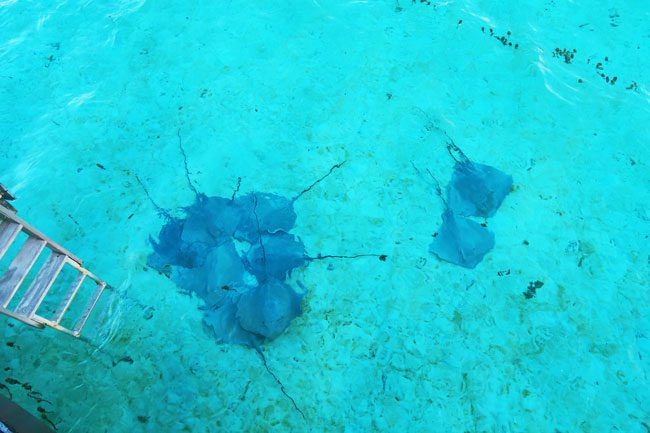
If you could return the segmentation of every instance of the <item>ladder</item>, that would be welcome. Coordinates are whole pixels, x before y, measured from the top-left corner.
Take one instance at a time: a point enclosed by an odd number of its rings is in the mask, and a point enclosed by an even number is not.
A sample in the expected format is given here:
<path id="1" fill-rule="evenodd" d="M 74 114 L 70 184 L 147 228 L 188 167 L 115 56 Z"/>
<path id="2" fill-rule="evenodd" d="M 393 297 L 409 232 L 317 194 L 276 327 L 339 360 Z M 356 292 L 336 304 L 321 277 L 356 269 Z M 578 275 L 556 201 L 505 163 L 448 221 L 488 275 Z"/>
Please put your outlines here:
<path id="1" fill-rule="evenodd" d="M 6 203 L 0 203 L 0 261 L 21 232 L 26 234 L 27 238 L 0 279 L 0 313 L 4 314 L 27 324 L 41 329 L 48 326 L 78 338 L 107 284 L 84 268 L 80 259 L 17 216 L 14 210 L 5 206 Z M 53 316 L 49 319 L 35 314 L 46 296 L 65 265 L 73 267 L 78 273 L 67 290 Z M 59 324 L 86 278 L 92 279 L 96 286 L 82 313 L 71 330 Z M 44 250 L 48 250 L 49 255 L 14 310 L 7 309 L 9 304 L 39 257 Z"/>

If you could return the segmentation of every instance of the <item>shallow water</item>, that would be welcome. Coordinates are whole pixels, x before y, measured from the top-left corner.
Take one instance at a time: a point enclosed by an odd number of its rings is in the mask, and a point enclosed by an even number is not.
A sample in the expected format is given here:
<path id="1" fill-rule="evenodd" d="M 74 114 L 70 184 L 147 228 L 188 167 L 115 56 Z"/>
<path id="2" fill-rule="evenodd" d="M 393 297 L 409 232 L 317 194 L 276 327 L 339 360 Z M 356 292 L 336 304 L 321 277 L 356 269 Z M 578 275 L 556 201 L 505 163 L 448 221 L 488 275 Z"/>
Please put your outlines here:
<path id="1" fill-rule="evenodd" d="M 80 342 L 50 330 L 33 330 L 3 317 L 0 366 L 13 398 L 33 413 L 43 406 L 59 431 L 228 432 L 280 431 L 349 432 L 394 431 L 423 432 L 645 432 L 649 427 L 650 271 L 650 127 L 650 11 L 646 3 L 529 1 L 369 2 L 199 2 L 186 6 L 139 1 L 85 2 L 4 2 L 0 8 L 0 179 L 17 197 L 18 214 L 83 258 L 88 267 L 112 285 Z M 267 364 L 303 414 L 296 409 L 253 349 L 219 344 L 202 326 L 201 300 L 180 293 L 172 282 L 145 266 L 151 242 L 164 222 L 134 176 L 141 178 L 155 203 L 178 214 L 195 199 L 186 177 L 179 139 L 185 151 L 190 179 L 205 194 L 230 197 L 241 177 L 240 193 L 263 191 L 293 197 L 338 163 L 346 163 L 296 202 L 296 232 L 310 254 L 387 254 L 385 263 L 373 258 L 317 261 L 291 275 L 308 289 L 302 313 L 280 337 L 264 346 Z M 474 270 L 438 261 L 427 251 L 444 206 L 426 169 L 446 185 L 453 167 L 442 133 L 431 125 L 446 131 L 471 159 L 494 166 L 514 176 L 514 189 L 488 224 L 497 245 Z M 28 383 L 48 400 L 38 404 L 22 386 L 8 384 L 6 378 Z M 530 300 L 523 294 L 535 280 L 545 283 Z"/>

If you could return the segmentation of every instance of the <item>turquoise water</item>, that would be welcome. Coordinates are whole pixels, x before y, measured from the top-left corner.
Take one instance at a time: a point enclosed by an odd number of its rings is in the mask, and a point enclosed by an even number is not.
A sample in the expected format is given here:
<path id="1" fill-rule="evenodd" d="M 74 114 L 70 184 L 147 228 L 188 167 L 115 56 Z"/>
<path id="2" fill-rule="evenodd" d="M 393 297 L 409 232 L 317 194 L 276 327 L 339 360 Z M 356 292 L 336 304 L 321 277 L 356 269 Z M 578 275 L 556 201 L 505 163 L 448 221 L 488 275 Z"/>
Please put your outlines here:
<path id="1" fill-rule="evenodd" d="M 61 432 L 392 432 L 650 432 L 649 388 L 650 330 L 650 169 L 650 10 L 646 2 L 559 2 L 416 1 L 196 2 L 192 5 L 138 1 L 76 2 L 3 1 L 0 9 L 0 179 L 16 196 L 20 215 L 80 256 L 91 270 L 113 285 L 79 342 L 51 330 L 39 331 L 2 319 L 1 376 L 13 399 L 35 414 L 42 408 Z M 293 274 L 308 290 L 302 313 L 279 338 L 263 346 L 269 368 L 283 384 L 285 395 L 253 349 L 219 344 L 202 326 L 201 300 L 179 292 L 172 282 L 145 266 L 153 237 L 164 223 L 134 176 L 140 177 L 158 206 L 176 210 L 192 203 L 178 139 L 186 152 L 189 174 L 199 191 L 229 198 L 242 178 L 240 192 L 263 191 L 293 197 L 339 162 L 346 163 L 296 202 L 298 234 L 311 254 L 387 254 L 386 263 L 369 258 L 315 262 Z M 447 184 L 453 167 L 440 130 L 446 131 L 470 158 L 512 174 L 515 188 L 489 223 L 497 245 L 475 269 L 466 269 L 438 260 L 427 252 L 444 207 L 425 169 Z M 39 402 L 7 377 L 28 384 L 48 401 Z M 530 300 L 522 294 L 535 280 L 545 283 Z"/>

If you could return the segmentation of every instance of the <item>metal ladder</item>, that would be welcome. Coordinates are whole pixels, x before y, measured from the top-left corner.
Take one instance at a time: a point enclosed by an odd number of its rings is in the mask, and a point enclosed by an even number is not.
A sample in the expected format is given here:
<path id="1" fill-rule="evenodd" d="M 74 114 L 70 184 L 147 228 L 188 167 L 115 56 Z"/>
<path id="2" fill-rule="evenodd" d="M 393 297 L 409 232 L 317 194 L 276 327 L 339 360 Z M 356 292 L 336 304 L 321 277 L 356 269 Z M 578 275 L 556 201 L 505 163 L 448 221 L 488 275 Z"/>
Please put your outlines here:
<path id="1" fill-rule="evenodd" d="M 28 235 L 27 239 L 15 256 L 6 271 L 0 278 L 0 312 L 34 327 L 42 328 L 48 326 L 71 335 L 78 337 L 107 284 L 82 266 L 82 261 L 67 250 L 31 226 L 16 215 L 15 211 L 0 203 L 0 260 L 4 256 L 21 231 Z M 66 292 L 53 316 L 49 319 L 39 316 L 36 312 L 65 265 L 69 265 L 79 273 Z M 60 323 L 86 277 L 96 282 L 96 287 L 82 313 L 72 329 L 64 328 Z M 9 304 L 44 249 L 49 249 L 49 255 L 15 309 L 8 309 Z"/>

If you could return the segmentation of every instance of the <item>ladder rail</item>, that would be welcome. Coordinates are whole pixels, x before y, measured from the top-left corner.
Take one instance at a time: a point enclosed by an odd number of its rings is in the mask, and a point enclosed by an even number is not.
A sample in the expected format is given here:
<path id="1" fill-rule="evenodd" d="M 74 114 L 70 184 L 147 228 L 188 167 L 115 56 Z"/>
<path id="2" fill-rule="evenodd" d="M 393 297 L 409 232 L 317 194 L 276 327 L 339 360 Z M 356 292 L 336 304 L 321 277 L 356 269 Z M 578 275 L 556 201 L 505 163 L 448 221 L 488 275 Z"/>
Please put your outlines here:
<path id="1" fill-rule="evenodd" d="M 76 262 L 72 260 L 66 260 L 66 263 L 78 271 L 83 273 L 89 278 L 96 282 L 97 284 L 104 283 L 106 283 L 91 272 Z"/>
<path id="2" fill-rule="evenodd" d="M 105 282 L 97 285 L 95 290 L 92 295 L 79 319 L 77 321 L 72 331 L 76 336 L 78 336 L 89 318 L 106 286 Z"/>
<path id="3" fill-rule="evenodd" d="M 79 258 L 47 236 L 42 233 L 20 218 L 13 212 L 1 205 L 0 206 L 0 219 L 4 219 L 21 225 L 24 232 L 33 237 L 46 241 L 51 249 L 69 257 L 80 265 L 84 264 Z"/>
<path id="4" fill-rule="evenodd" d="M 11 310 L 1 307 L 0 308 L 0 313 L 6 315 L 22 322 L 28 325 L 42 329 L 44 328 L 44 324 L 40 323 L 36 320 L 34 318 L 30 319 L 24 316 L 18 314 Z"/>
<path id="5" fill-rule="evenodd" d="M 0 218 L 0 259 L 1 259 L 13 243 L 22 229 L 22 225 L 8 220 L 4 220 Z"/>

